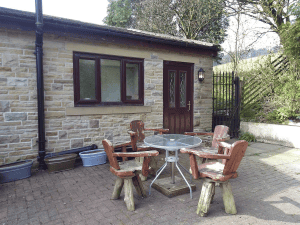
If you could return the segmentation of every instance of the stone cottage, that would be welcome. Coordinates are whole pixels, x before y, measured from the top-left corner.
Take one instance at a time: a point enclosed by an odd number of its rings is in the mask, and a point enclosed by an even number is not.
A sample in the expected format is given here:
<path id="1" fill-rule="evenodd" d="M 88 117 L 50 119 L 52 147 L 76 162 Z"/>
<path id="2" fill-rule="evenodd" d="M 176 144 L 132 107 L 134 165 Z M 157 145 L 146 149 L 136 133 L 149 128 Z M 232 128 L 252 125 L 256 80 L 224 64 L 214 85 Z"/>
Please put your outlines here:
<path id="1" fill-rule="evenodd" d="M 143 120 L 147 128 L 169 128 L 172 133 L 182 133 L 186 131 L 211 129 L 212 111 L 212 75 L 213 59 L 217 54 L 218 48 L 212 44 L 169 36 L 128 29 L 84 23 L 66 19 L 44 16 L 43 65 L 45 127 L 46 145 L 46 152 L 56 152 L 95 144 L 101 147 L 103 138 L 107 138 L 116 143 L 129 140 L 128 130 L 130 121 L 139 119 Z M 0 127 L 0 163 L 14 161 L 20 159 L 35 158 L 38 154 L 38 114 L 35 43 L 35 14 L 11 9 L 0 8 Z M 198 79 L 198 72 L 201 67 L 205 72 L 205 79 L 201 83 Z"/>

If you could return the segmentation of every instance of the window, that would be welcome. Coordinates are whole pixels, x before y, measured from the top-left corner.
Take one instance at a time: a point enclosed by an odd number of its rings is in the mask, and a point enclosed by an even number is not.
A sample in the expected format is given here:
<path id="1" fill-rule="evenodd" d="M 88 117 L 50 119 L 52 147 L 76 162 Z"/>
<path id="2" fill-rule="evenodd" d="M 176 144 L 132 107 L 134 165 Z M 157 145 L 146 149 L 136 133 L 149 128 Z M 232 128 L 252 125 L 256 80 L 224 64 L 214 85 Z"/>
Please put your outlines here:
<path id="1" fill-rule="evenodd" d="M 129 104 L 143 105 L 144 101 L 144 82 L 143 59 L 94 54 L 74 52 L 73 56 L 74 78 L 74 100 L 75 106 L 96 105 L 131 105 Z"/>

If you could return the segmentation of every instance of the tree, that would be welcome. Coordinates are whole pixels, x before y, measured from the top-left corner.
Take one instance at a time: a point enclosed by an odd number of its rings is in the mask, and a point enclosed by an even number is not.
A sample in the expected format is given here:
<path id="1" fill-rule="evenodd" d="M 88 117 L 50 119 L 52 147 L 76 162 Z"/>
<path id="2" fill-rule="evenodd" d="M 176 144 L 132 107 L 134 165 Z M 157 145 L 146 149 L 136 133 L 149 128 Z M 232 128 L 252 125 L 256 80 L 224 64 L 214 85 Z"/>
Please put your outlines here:
<path id="1" fill-rule="evenodd" d="M 231 22 L 233 26 L 232 25 L 230 29 L 232 32 L 232 39 L 231 43 L 228 43 L 229 47 L 229 51 L 224 50 L 229 56 L 232 63 L 232 71 L 234 71 L 236 75 L 238 72 L 238 66 L 244 55 L 248 53 L 248 51 L 250 51 L 251 44 L 246 46 L 245 41 L 246 36 L 247 38 L 247 32 L 249 32 L 250 31 L 243 26 L 247 24 L 242 24 L 242 16 L 240 11 L 238 10 L 234 18 L 233 16 Z"/>
<path id="2" fill-rule="evenodd" d="M 135 28 L 138 29 L 151 32 L 158 33 L 168 34 L 176 36 L 178 33 L 175 21 L 174 20 L 174 15 L 169 9 L 169 7 L 171 0 L 164 0 L 166 1 L 158 0 L 144 0 L 137 4 L 136 21 Z"/>
<path id="3" fill-rule="evenodd" d="M 298 18 L 294 24 L 287 24 L 282 27 L 281 32 L 282 43 L 284 48 L 284 53 L 288 56 L 290 60 L 294 61 L 295 63 L 299 65 L 300 63 L 300 18 Z"/>
<path id="4" fill-rule="evenodd" d="M 230 25 L 228 29 L 228 34 L 227 38 L 231 41 L 227 41 L 223 47 L 224 47 L 223 51 L 228 54 L 231 64 L 232 70 L 236 73 L 240 72 L 244 69 L 239 65 L 241 60 L 246 59 L 251 51 L 252 51 L 255 44 L 263 35 L 264 33 L 261 27 L 254 27 L 250 24 L 254 22 L 249 16 L 242 14 L 242 3 L 237 2 L 235 6 L 231 5 L 233 13 L 228 13 L 231 15 L 230 20 Z"/>
<path id="5" fill-rule="evenodd" d="M 216 44 L 220 44 L 224 41 L 225 31 L 228 25 L 228 20 L 224 8 L 223 0 L 144 0 L 139 3 L 139 10 L 137 10 L 136 19 L 136 28 L 143 30 L 179 36 L 187 38 L 212 42 Z"/>
<path id="6" fill-rule="evenodd" d="M 224 41 L 225 31 L 228 25 L 228 20 L 224 8 L 223 0 L 110 0 L 110 4 L 108 10 L 108 15 L 105 19 L 104 22 L 109 25 L 123 27 L 129 27 L 151 32 L 167 34 L 175 36 L 179 36 L 191 39 L 201 40 L 219 44 Z"/>
<path id="7" fill-rule="evenodd" d="M 109 0 L 109 3 L 107 11 L 108 15 L 104 18 L 103 22 L 108 25 L 112 26 L 121 27 L 130 27 L 132 23 L 132 14 L 131 1 L 129 0 Z"/>
<path id="8" fill-rule="evenodd" d="M 256 19 L 257 20 L 269 25 L 273 32 L 276 32 L 279 36 L 282 25 L 286 24 L 290 22 L 293 10 L 291 10 L 291 7 L 295 7 L 299 4 L 297 0 L 237 0 L 236 4 L 237 3 L 242 4 L 242 13 Z M 232 9 L 232 1 L 227 0 L 231 4 L 227 4 L 228 8 Z"/>

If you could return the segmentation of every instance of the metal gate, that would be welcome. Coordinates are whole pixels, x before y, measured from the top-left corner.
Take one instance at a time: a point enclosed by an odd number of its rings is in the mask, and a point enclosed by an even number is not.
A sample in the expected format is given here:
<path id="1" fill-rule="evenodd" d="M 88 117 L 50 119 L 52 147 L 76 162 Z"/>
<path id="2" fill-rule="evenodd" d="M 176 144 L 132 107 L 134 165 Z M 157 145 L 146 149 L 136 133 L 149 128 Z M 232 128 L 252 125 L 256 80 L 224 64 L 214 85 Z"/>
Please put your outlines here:
<path id="1" fill-rule="evenodd" d="M 234 77 L 234 72 L 230 73 L 225 72 L 227 73 L 213 74 L 213 104 L 212 127 L 212 131 L 216 125 L 225 125 L 229 127 L 230 131 L 230 137 L 238 137 L 238 134 L 240 126 L 240 100 L 241 102 L 240 82 L 239 77 Z"/>

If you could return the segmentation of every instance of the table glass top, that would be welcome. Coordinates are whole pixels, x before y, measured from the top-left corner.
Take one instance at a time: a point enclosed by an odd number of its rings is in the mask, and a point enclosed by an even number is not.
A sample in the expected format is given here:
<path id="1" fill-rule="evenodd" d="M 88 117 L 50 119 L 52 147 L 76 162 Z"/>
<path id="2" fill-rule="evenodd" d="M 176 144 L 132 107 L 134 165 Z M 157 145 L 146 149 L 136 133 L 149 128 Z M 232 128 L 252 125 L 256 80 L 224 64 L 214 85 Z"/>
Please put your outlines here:
<path id="1" fill-rule="evenodd" d="M 162 135 L 155 135 L 147 137 L 144 140 L 145 144 L 151 147 L 153 147 L 165 149 L 170 150 L 174 150 L 182 148 L 188 148 L 195 147 L 200 145 L 202 141 L 201 139 L 195 136 L 184 135 L 180 134 L 164 134 Z"/>

